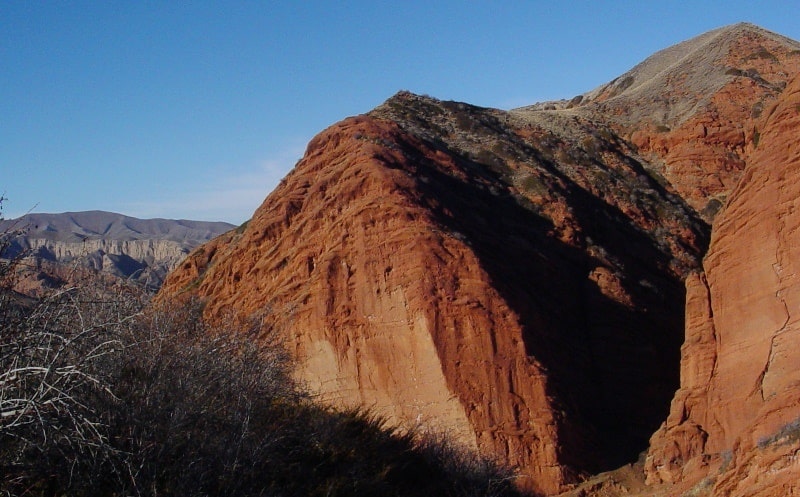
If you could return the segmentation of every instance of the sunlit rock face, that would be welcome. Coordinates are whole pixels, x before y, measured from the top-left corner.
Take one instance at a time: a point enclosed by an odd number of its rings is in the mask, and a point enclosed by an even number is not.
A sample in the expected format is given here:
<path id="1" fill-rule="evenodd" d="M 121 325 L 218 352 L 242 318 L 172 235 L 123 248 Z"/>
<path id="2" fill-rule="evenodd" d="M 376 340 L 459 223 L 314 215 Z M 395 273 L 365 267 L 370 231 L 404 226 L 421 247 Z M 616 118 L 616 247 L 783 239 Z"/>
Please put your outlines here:
<path id="1" fill-rule="evenodd" d="M 648 437 L 663 418 L 678 380 L 677 367 L 682 330 L 683 289 L 681 275 L 697 266 L 705 227 L 684 203 L 649 177 L 631 150 L 613 144 L 613 136 L 599 137 L 596 158 L 547 129 L 509 122 L 507 130 L 496 135 L 468 123 L 492 119 L 493 112 L 400 93 L 372 115 L 347 119 L 322 133 L 310 143 L 304 159 L 262 205 L 242 233 L 231 233 L 197 250 L 168 279 L 161 296 L 185 293 L 204 298 L 207 316 L 259 316 L 265 329 L 278 330 L 299 362 L 297 374 L 322 400 L 338 405 L 363 405 L 401 426 L 447 431 L 486 455 L 521 468 L 523 487 L 553 493 L 586 472 L 610 467 L 643 451 Z M 390 113 L 419 106 L 435 106 L 454 123 L 453 141 L 436 143 Z M 507 164 L 471 155 L 469 138 L 480 134 L 493 149 L 530 150 Z M 599 198 L 583 188 L 594 174 L 609 179 L 610 188 Z M 543 156 L 543 140 L 566 157 L 561 165 Z"/>
<path id="2" fill-rule="evenodd" d="M 714 412 L 708 381 L 735 384 L 747 370 L 721 360 L 714 294 L 718 278 L 732 278 L 708 264 L 727 266 L 717 247 L 702 266 L 714 220 L 715 234 L 725 230 L 745 181 L 768 143 L 781 143 L 766 118 L 774 101 L 784 101 L 787 76 L 798 60 L 797 44 L 749 25 L 737 25 L 712 32 L 653 56 L 627 75 L 634 79 L 624 88 L 613 82 L 571 103 L 550 103 L 505 112 L 401 92 L 368 114 L 340 121 L 311 140 L 303 158 L 244 226 L 198 248 L 168 277 L 159 298 L 200 297 L 210 319 L 258 319 L 264 335 L 281 337 L 298 362 L 296 374 L 324 403 L 366 407 L 399 427 L 444 431 L 485 455 L 519 468 L 519 487 L 552 495 L 589 475 L 635 461 L 660 425 L 647 461 L 651 484 L 689 482 L 680 468 L 725 445 L 751 419 L 739 412 L 738 399 L 720 403 L 718 421 L 729 435 L 713 435 L 705 420 L 676 410 L 683 403 Z M 777 352 L 761 383 L 768 392 L 790 389 L 781 353 Z M 780 315 L 765 307 L 751 314 L 772 323 Z M 762 82 L 746 69 L 756 63 Z M 750 283 L 732 286 L 743 293 Z"/>
<path id="3" fill-rule="evenodd" d="M 669 419 L 654 436 L 648 458 L 648 475 L 651 481 L 692 482 L 713 475 L 715 492 L 726 495 L 788 495 L 779 490 L 797 489 L 800 473 L 796 455 L 800 449 L 800 325 L 798 321 L 800 290 L 798 259 L 800 255 L 800 145 L 800 79 L 793 80 L 776 104 L 765 110 L 761 138 L 728 205 L 715 223 L 711 245 L 704 263 L 704 273 L 693 275 L 687 282 L 687 339 L 682 352 L 681 387 L 673 402 Z"/>

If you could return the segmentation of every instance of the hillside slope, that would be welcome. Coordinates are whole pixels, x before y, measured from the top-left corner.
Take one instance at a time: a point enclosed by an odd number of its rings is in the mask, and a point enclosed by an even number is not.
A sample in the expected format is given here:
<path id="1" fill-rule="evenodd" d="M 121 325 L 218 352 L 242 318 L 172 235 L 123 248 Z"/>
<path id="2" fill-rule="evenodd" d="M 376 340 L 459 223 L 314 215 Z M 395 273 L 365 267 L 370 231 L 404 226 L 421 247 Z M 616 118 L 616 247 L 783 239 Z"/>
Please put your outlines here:
<path id="1" fill-rule="evenodd" d="M 608 123 L 623 137 L 634 144 L 655 170 L 672 184 L 680 195 L 710 222 L 740 177 L 752 144 L 759 141 L 760 132 L 756 123 L 764 110 L 772 104 L 788 83 L 800 70 L 800 43 L 748 23 L 740 23 L 714 30 L 660 51 L 609 83 L 569 101 L 540 104 L 517 111 L 523 114 L 547 107 L 589 116 Z"/>
<path id="2" fill-rule="evenodd" d="M 676 366 L 682 334 L 683 275 L 698 266 L 708 228 L 677 198 L 648 176 L 633 152 L 598 133 L 596 146 L 590 152 L 540 130 L 494 129 L 496 112 L 402 93 L 371 115 L 348 119 L 323 132 L 310 143 L 305 157 L 264 203 L 241 234 L 231 234 L 197 250 L 166 282 L 164 295 L 186 292 L 206 298 L 209 317 L 259 315 L 268 328 L 281 330 L 300 365 L 298 375 L 325 400 L 340 405 L 364 405 L 400 424 L 419 424 L 456 434 L 462 441 L 523 470 L 525 488 L 552 493 L 583 474 L 607 469 L 637 456 L 664 415 L 678 379 Z M 399 114 L 406 111 L 430 126 L 452 126 L 454 141 L 430 140 Z M 468 153 L 460 140 L 518 156 L 514 162 Z M 566 158 L 561 164 L 549 157 L 560 150 Z"/>
<path id="3" fill-rule="evenodd" d="M 769 148 L 784 146 L 751 109 L 776 101 L 800 58 L 796 43 L 750 25 L 734 25 L 672 48 L 634 71 L 651 94 L 633 84 L 613 95 L 602 89 L 591 93 L 576 107 L 538 106 L 506 112 L 400 92 L 366 115 L 346 119 L 315 136 L 299 164 L 267 198 L 243 230 L 231 232 L 195 250 L 168 278 L 159 298 L 202 297 L 209 319 L 260 319 L 265 330 L 278 331 L 298 362 L 296 375 L 325 401 L 339 406 L 363 405 L 399 425 L 446 431 L 481 452 L 520 469 L 519 487 L 546 495 L 561 492 L 587 476 L 633 462 L 647 448 L 650 436 L 670 413 L 670 401 L 696 356 L 680 361 L 686 309 L 690 329 L 698 320 L 696 284 L 711 233 L 710 224 L 755 151 L 754 161 Z M 662 446 L 680 444 L 680 426 Z M 767 85 L 745 71 L 755 63 Z M 694 442 L 686 454 L 707 456 Z M 673 411 L 667 430 L 684 419 Z M 663 457 L 654 441 L 650 461 Z M 689 279 L 688 307 L 684 282 Z M 679 467 L 690 459 L 673 459 Z"/>
<path id="4" fill-rule="evenodd" d="M 0 221 L 0 231 L 21 231 L 13 240 L 4 255 L 10 257 L 25 253 L 27 260 L 25 266 L 34 271 L 25 271 L 18 285 L 21 291 L 31 294 L 39 294 L 45 289 L 69 280 L 71 272 L 76 269 L 89 269 L 140 282 L 152 288 L 158 288 L 167 274 L 195 247 L 235 227 L 229 223 L 162 219 L 139 219 L 105 211 L 88 211 L 56 214 L 33 213 L 14 220 Z"/>

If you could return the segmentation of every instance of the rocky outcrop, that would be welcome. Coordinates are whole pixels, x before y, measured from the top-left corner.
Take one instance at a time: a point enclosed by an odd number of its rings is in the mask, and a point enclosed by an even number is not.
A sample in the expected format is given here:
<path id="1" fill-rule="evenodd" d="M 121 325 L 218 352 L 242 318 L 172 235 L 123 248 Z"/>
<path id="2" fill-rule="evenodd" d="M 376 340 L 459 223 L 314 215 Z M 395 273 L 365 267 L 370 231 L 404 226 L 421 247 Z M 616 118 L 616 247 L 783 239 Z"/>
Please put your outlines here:
<path id="1" fill-rule="evenodd" d="M 704 246 L 704 224 L 691 216 L 691 210 L 649 176 L 632 151 L 588 122 L 575 121 L 566 135 L 485 109 L 401 93 L 369 115 L 348 119 L 323 132 L 310 143 L 304 158 L 262 205 L 242 233 L 232 233 L 196 250 L 168 279 L 161 295 L 192 294 L 205 298 L 207 316 L 257 317 L 283 337 L 299 363 L 297 374 L 321 399 L 336 405 L 363 405 L 401 426 L 447 431 L 484 454 L 521 468 L 520 486 L 549 494 L 583 474 L 609 468 L 637 455 L 664 415 L 679 378 L 666 365 L 677 363 L 682 327 L 683 290 L 680 276 L 695 267 Z M 593 132 L 591 143 L 573 144 L 568 135 L 583 136 L 583 127 Z"/>
<path id="2" fill-rule="evenodd" d="M 66 264 L 77 264 L 82 267 L 111 274 L 122 278 L 131 279 L 142 283 L 151 288 L 159 288 L 168 272 L 177 266 L 197 243 L 190 244 L 167 240 L 134 240 L 122 241 L 118 240 L 88 239 L 79 243 L 74 243 L 36 238 L 28 238 L 18 246 L 28 253 L 27 258 L 35 260 L 44 260 Z"/>
<path id="3" fill-rule="evenodd" d="M 264 337 L 281 337 L 297 360 L 297 375 L 321 400 L 338 406 L 364 406 L 399 426 L 446 431 L 483 454 L 519 467 L 521 487 L 547 495 L 562 491 L 585 476 L 634 461 L 666 417 L 648 455 L 649 482 L 685 490 L 717 470 L 723 475 L 694 489 L 740 485 L 748 468 L 761 468 L 749 449 L 780 448 L 763 473 L 779 473 L 794 460 L 784 447 L 795 447 L 794 408 L 788 409 L 795 373 L 781 374 L 795 358 L 788 349 L 791 303 L 780 279 L 790 285 L 791 262 L 774 256 L 782 250 L 791 255 L 791 225 L 780 228 L 784 241 L 760 245 L 769 230 L 754 200 L 768 194 L 790 209 L 793 189 L 747 193 L 793 170 L 758 171 L 757 163 L 793 164 L 796 147 L 785 149 L 770 104 L 780 93 L 800 54 L 798 44 L 746 24 L 718 30 L 658 54 L 624 78 L 567 105 L 498 111 L 401 92 L 366 115 L 346 119 L 313 138 L 302 160 L 260 207 L 248 225 L 199 247 L 168 277 L 159 299 L 196 296 L 204 300 L 208 319 L 259 319 Z M 700 274 L 712 220 L 738 180 L 726 210 L 715 221 L 715 244 Z M 748 247 L 759 257 L 776 259 L 767 266 L 745 262 Z M 764 313 L 735 306 L 741 302 L 764 307 Z M 748 231 L 747 241 L 739 246 L 739 231 Z M 752 150 L 754 166 L 744 170 Z"/>
<path id="4" fill-rule="evenodd" d="M 800 71 L 800 43 L 747 23 L 741 23 L 714 30 L 658 52 L 615 80 L 568 102 L 554 103 L 551 107 L 571 107 L 570 112 L 588 115 L 609 124 L 623 137 L 635 145 L 654 170 L 672 184 L 678 193 L 710 223 L 742 174 L 751 145 L 758 142 L 761 134 L 757 123 L 764 110 L 772 104 L 791 78 Z M 529 108 L 538 111 L 542 104 Z"/>
<path id="5" fill-rule="evenodd" d="M 800 476 L 800 369 L 800 324 L 796 310 L 800 307 L 800 266 L 800 135 L 800 78 L 795 78 L 774 106 L 765 110 L 761 138 L 738 185 L 714 227 L 712 243 L 704 263 L 704 272 L 687 279 L 687 329 L 681 364 L 681 387 L 674 400 L 668 420 L 653 437 L 647 463 L 649 482 L 673 482 L 679 486 L 701 485 L 711 490 L 714 495 L 794 495 Z"/>
<path id="6" fill-rule="evenodd" d="M 93 270 L 142 283 L 152 289 L 160 287 L 167 273 L 178 265 L 192 249 L 218 235 L 233 228 L 231 224 L 209 222 L 157 219 L 143 220 L 103 211 L 90 211 L 58 214 L 29 214 L 16 220 L 0 221 L 0 232 L 18 232 L 9 245 L 4 256 L 9 257 L 24 255 L 27 259 L 25 267 L 32 270 L 20 272 L 18 290 L 35 296 L 54 286 L 58 286 L 69 280 L 70 271 L 58 265 Z"/>
<path id="7" fill-rule="evenodd" d="M 632 122 L 629 129 L 631 141 L 648 157 L 657 158 L 663 166 L 662 173 L 675 187 L 684 199 L 711 221 L 737 183 L 745 167 L 751 146 L 759 142 L 761 134 L 757 123 L 765 108 L 769 107 L 781 93 L 790 79 L 800 71 L 800 44 L 749 25 L 742 25 L 722 32 L 702 50 L 717 57 L 710 65 L 719 76 L 721 85 L 713 92 L 697 93 L 680 85 L 684 80 L 677 78 L 672 93 L 668 95 L 670 108 L 674 106 L 673 102 L 696 102 L 692 113 L 680 118 L 667 118 L 662 122 Z M 707 73 L 700 76 L 713 80 Z"/>

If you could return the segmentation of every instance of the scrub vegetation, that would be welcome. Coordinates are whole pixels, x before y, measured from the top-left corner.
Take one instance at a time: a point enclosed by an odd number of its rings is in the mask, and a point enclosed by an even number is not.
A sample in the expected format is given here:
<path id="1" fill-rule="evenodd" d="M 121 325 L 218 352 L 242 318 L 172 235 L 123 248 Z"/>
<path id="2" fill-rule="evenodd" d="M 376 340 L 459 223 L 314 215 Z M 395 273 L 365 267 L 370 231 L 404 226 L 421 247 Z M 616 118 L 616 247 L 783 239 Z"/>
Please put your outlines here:
<path id="1" fill-rule="evenodd" d="M 24 259 L 0 259 L 0 476 L 0 496 L 251 496 L 309 496 L 516 495 L 511 473 L 449 442 L 446 437 L 391 430 L 382 419 L 363 411 L 340 411 L 320 406 L 291 379 L 291 360 L 278 341 L 262 335 L 258 321 L 235 326 L 210 326 L 202 320 L 202 302 L 195 300 L 160 307 L 150 303 L 148 294 L 124 282 L 87 281 L 62 288 L 41 299 L 31 299 L 13 292 L 13 283 Z M 13 233 L 3 233 L 0 248 L 6 247 Z"/>

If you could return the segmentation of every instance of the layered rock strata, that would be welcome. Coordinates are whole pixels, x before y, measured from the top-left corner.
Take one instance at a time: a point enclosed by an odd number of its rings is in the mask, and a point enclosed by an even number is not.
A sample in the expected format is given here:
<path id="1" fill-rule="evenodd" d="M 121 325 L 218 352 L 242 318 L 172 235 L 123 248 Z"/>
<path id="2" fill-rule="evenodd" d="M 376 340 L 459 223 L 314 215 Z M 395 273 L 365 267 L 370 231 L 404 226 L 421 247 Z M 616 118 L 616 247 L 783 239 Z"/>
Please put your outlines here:
<path id="1" fill-rule="evenodd" d="M 176 267 L 193 248 L 235 227 L 229 223 L 158 219 L 145 220 L 102 211 L 88 211 L 57 214 L 29 214 L 15 220 L 0 221 L 0 232 L 17 233 L 10 239 L 4 258 L 24 255 L 26 259 L 17 290 L 30 295 L 39 295 L 69 281 L 71 274 L 90 270 L 138 282 L 152 289 L 159 288 L 168 272 Z"/>
<path id="2" fill-rule="evenodd" d="M 322 400 L 339 406 L 364 406 L 402 427 L 448 431 L 468 446 L 520 469 L 520 486 L 539 493 L 555 494 L 585 476 L 635 460 L 666 415 L 670 420 L 654 438 L 647 465 L 651 483 L 691 485 L 712 467 L 740 471 L 701 485 L 738 485 L 747 466 L 742 434 L 757 425 L 756 445 L 790 447 L 793 423 L 763 405 L 786 405 L 795 380 L 780 373 L 793 357 L 786 349 L 779 308 L 759 297 L 766 271 L 731 287 L 732 295 L 713 296 L 737 270 L 725 271 L 727 254 L 721 234 L 702 274 L 697 272 L 708 244 L 709 224 L 738 182 L 728 208 L 715 222 L 717 233 L 737 230 L 743 214 L 736 203 L 755 173 L 747 165 L 752 150 L 754 163 L 768 161 L 771 148 L 784 146 L 776 134 L 771 107 L 800 61 L 800 44 L 747 24 L 720 29 L 657 54 L 622 78 L 569 104 L 500 111 L 400 92 L 367 115 L 344 120 L 312 139 L 302 160 L 256 212 L 249 225 L 200 247 L 168 278 L 160 298 L 194 295 L 204 300 L 209 319 L 261 319 L 263 334 L 282 337 L 298 362 L 297 375 Z M 737 299 L 765 305 L 768 311 L 728 315 L 729 324 L 750 317 L 774 328 L 772 338 L 720 344 L 717 314 Z M 749 378 L 753 366 L 736 343 L 762 361 L 756 393 L 726 397 L 729 387 Z M 684 309 L 688 328 L 680 373 L 685 383 L 668 409 L 679 380 L 680 345 L 684 338 Z M 747 242 L 756 252 L 761 228 L 755 226 Z M 767 410 L 751 418 L 739 405 Z"/>
<path id="3" fill-rule="evenodd" d="M 197 250 L 167 281 L 162 295 L 193 294 L 205 299 L 207 316 L 260 317 L 266 332 L 277 329 L 299 362 L 298 375 L 322 400 L 338 405 L 366 407 L 401 426 L 447 431 L 487 456 L 521 468 L 520 486 L 549 494 L 583 474 L 617 465 L 645 448 L 646 439 L 663 417 L 678 379 L 666 365 L 677 362 L 682 326 L 682 273 L 694 267 L 703 247 L 703 226 L 680 201 L 650 178 L 630 151 L 599 135 L 591 152 L 575 148 L 546 129 L 523 126 L 490 131 L 497 123 L 492 111 L 402 93 L 372 115 L 348 119 L 323 132 L 310 143 L 304 159 L 262 205 L 241 234 L 232 233 Z M 452 141 L 430 140 L 424 132 L 432 126 L 451 126 Z M 405 111 L 426 120 L 417 107 L 434 108 L 435 119 L 413 123 L 398 115 Z M 592 177 L 603 177 L 609 187 L 599 199 L 585 188 L 601 188 Z M 506 161 L 478 152 L 487 148 L 518 158 Z M 544 156 L 562 152 L 561 165 Z"/>
<path id="4" fill-rule="evenodd" d="M 687 279 L 687 329 L 681 364 L 681 387 L 674 399 L 668 420 L 653 437 L 647 463 L 649 482 L 673 482 L 678 485 L 700 484 L 712 489 L 714 495 L 795 495 L 800 477 L 800 325 L 797 314 L 800 307 L 800 265 L 800 78 L 794 79 L 776 104 L 766 110 L 761 139 L 728 205 L 715 224 L 711 246 L 701 272 Z"/>

